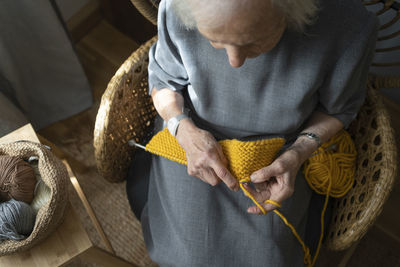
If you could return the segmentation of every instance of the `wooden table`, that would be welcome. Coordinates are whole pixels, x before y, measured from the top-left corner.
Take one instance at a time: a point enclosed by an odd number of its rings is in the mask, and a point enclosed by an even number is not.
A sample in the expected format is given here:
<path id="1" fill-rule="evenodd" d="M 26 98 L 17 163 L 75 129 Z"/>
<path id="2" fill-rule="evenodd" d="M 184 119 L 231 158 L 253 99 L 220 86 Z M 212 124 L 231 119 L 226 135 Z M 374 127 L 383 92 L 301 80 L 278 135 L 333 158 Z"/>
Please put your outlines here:
<path id="1" fill-rule="evenodd" d="M 6 256 L 0 257 L 0 266 L 4 267 L 8 266 L 51 267 L 64 265 L 76 258 L 80 257 L 87 261 L 94 262 L 102 266 L 108 266 L 112 267 L 117 266 L 134 266 L 134 265 L 116 256 L 95 215 L 67 161 L 63 160 L 66 166 L 72 183 L 80 198 L 85 209 L 88 213 L 91 220 L 106 246 L 108 251 L 102 249 L 95 246 L 89 238 L 79 219 L 70 203 L 67 206 L 65 220 L 49 237 L 39 244 L 29 250 Z M 28 124 L 1 138 L 0 143 L 7 143 L 22 140 L 26 140 L 40 142 L 38 137 L 30 124 Z"/>

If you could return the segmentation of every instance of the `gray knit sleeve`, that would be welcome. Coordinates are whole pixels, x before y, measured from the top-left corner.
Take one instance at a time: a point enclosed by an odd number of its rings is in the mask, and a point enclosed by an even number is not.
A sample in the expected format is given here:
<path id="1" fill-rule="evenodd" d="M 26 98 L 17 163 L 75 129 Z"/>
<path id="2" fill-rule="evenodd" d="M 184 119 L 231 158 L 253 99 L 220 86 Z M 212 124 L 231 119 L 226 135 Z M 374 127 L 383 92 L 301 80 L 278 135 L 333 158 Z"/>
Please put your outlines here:
<path id="1" fill-rule="evenodd" d="M 149 54 L 149 65 L 148 69 L 149 75 L 149 93 L 154 88 L 158 89 L 167 88 L 178 92 L 184 88 L 188 83 L 188 76 L 177 48 L 169 31 L 168 26 L 176 20 L 174 19 L 167 20 L 167 16 L 169 15 L 173 16 L 173 14 L 167 14 L 167 1 L 161 1 L 158 13 L 158 40 L 151 48 Z"/>
<path id="2" fill-rule="evenodd" d="M 324 83 L 319 90 L 319 103 L 318 110 L 335 117 L 341 121 L 346 128 L 355 118 L 360 108 L 364 101 L 366 92 L 366 85 L 368 72 L 374 53 L 379 22 L 375 16 L 371 14 L 371 18 L 365 26 L 358 36 L 354 36 L 354 38 L 345 49 L 343 54 L 339 57 L 334 66 L 325 79 Z"/>

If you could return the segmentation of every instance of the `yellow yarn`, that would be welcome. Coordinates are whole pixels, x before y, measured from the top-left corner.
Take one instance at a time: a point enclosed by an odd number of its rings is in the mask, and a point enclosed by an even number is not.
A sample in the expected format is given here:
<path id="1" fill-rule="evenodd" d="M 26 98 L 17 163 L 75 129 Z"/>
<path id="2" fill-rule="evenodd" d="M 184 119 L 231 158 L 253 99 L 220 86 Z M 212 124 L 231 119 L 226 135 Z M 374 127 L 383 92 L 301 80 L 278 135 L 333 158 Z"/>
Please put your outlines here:
<path id="1" fill-rule="evenodd" d="M 327 194 L 329 181 L 332 181 L 332 186 L 329 192 L 329 195 L 336 198 L 343 197 L 352 187 L 354 182 L 355 164 L 354 164 L 357 155 L 355 147 L 349 134 L 344 130 L 342 130 L 327 142 L 322 145 L 305 163 L 303 173 L 304 173 L 310 187 L 316 192 L 323 195 Z"/>
<path id="2" fill-rule="evenodd" d="M 233 176 L 239 181 L 251 182 L 249 177 L 253 172 L 262 168 L 272 163 L 281 148 L 286 141 L 282 138 L 274 138 L 272 139 L 260 140 L 247 142 L 243 142 L 238 140 L 224 140 L 219 142 L 229 163 L 229 169 Z M 166 128 L 154 136 L 146 146 L 146 150 L 157 155 L 161 156 L 181 164 L 187 165 L 186 157 L 186 153 Z"/>
<path id="3" fill-rule="evenodd" d="M 325 143 L 305 162 L 303 172 L 310 187 L 316 192 L 323 195 L 326 195 L 323 209 L 321 215 L 321 231 L 320 238 L 317 249 L 311 264 L 307 264 L 305 259 L 306 264 L 310 266 L 314 265 L 318 256 L 321 246 L 324 230 L 324 215 L 328 204 L 329 196 L 337 198 L 342 197 L 351 189 L 354 183 L 355 166 L 355 162 L 357 155 L 356 149 L 350 135 L 344 130 L 342 130 Z M 308 260 L 307 261 L 311 261 L 311 256 Z"/>
<path id="4" fill-rule="evenodd" d="M 312 260 L 309 249 L 302 240 L 292 224 L 290 224 L 282 213 L 275 209 L 274 211 L 291 230 L 301 245 L 305 253 L 304 262 L 307 266 L 313 266 L 318 256 L 323 238 L 324 216 L 327 207 L 329 196 L 336 197 L 342 197 L 350 190 L 354 182 L 356 151 L 350 136 L 345 130 L 342 130 L 327 142 L 322 145 L 305 163 L 303 172 L 310 187 L 315 191 L 320 194 L 326 195 L 324 206 L 321 215 L 321 234 L 316 253 Z M 244 193 L 255 203 L 264 214 L 267 213 L 262 205 L 256 201 L 254 197 L 247 191 L 243 184 L 251 182 L 250 175 L 254 172 L 266 166 L 270 165 L 285 142 L 284 138 L 275 138 L 262 140 L 244 142 L 236 140 L 224 140 L 219 142 L 229 163 L 229 169 L 234 177 L 239 181 L 239 184 Z M 161 156 L 181 164 L 187 165 L 186 155 L 184 150 L 180 146 L 174 137 L 169 133 L 166 128 L 155 135 L 146 146 L 146 150 L 157 155 Z M 265 203 L 270 203 L 280 208 L 281 204 L 271 200 L 266 200 Z"/>
<path id="5" fill-rule="evenodd" d="M 176 139 L 169 132 L 167 128 L 157 133 L 149 142 L 146 146 L 146 150 L 152 153 L 163 157 L 181 164 L 187 165 L 186 154 L 184 150 L 178 143 Z"/>

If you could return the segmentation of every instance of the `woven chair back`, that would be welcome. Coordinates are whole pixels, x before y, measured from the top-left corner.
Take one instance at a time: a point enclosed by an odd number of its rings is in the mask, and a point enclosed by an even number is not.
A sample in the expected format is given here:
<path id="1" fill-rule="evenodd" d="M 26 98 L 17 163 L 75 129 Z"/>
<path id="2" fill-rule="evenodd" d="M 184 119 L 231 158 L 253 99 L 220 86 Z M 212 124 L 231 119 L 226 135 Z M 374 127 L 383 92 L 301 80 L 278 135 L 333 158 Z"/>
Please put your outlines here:
<path id="1" fill-rule="evenodd" d="M 157 23 L 157 14 L 158 6 L 161 0 L 131 0 L 132 3 L 141 14 L 153 24 L 156 25 Z"/>
<path id="2" fill-rule="evenodd" d="M 156 112 L 151 99 L 148 94 L 147 69 L 148 63 L 148 52 L 151 46 L 158 38 L 154 37 L 143 45 L 130 56 L 121 66 L 109 83 L 103 95 L 96 119 L 94 137 L 95 157 L 98 169 L 104 178 L 111 182 L 119 182 L 124 180 L 128 170 L 129 165 L 133 157 L 134 148 L 130 147 L 127 142 L 133 138 L 137 143 L 142 143 L 152 127 Z"/>

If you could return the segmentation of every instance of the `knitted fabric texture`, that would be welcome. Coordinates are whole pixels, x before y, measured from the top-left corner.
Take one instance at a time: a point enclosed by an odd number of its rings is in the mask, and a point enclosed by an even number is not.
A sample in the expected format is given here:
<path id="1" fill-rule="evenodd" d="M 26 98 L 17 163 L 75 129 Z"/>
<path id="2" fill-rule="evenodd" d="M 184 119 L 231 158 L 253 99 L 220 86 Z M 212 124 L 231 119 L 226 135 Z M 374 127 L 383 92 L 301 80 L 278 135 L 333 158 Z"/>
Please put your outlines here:
<path id="1" fill-rule="evenodd" d="M 285 142 L 285 139 L 281 138 L 272 138 L 263 140 L 251 141 L 227 140 L 219 141 L 225 156 L 229 163 L 229 169 L 233 176 L 239 181 L 250 182 L 250 175 L 254 172 L 271 164 L 277 154 L 281 149 Z M 166 128 L 154 136 L 146 146 L 146 150 L 150 152 L 187 166 L 186 154 L 183 148 L 178 143 L 176 139 L 169 132 L 167 128 Z"/>

